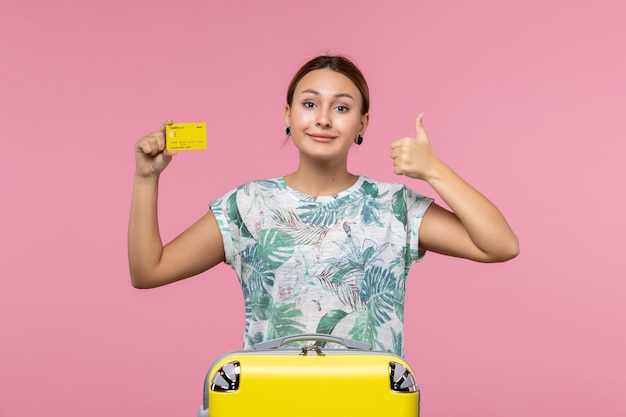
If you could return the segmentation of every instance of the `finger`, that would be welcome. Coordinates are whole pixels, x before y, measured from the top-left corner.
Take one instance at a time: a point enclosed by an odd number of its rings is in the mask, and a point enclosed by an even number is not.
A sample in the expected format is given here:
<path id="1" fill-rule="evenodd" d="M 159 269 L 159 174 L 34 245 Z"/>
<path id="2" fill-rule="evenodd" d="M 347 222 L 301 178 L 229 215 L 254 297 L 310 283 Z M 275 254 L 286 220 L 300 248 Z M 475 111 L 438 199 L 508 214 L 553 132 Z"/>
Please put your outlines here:
<path id="1" fill-rule="evenodd" d="M 397 150 L 399 150 L 403 148 L 411 148 L 415 139 L 414 137 L 408 137 L 408 136 L 403 138 L 395 140 L 395 141 L 391 143 L 391 147 L 392 151 Z"/>
<path id="2" fill-rule="evenodd" d="M 160 132 L 152 132 L 141 140 L 138 144 L 138 146 L 144 154 L 153 156 L 161 152 L 165 149 L 165 142 L 164 135 Z"/>
<path id="3" fill-rule="evenodd" d="M 174 124 L 172 119 L 168 119 L 161 125 L 160 130 L 161 131 L 165 133 L 166 127 L 168 125 Z"/>
<path id="4" fill-rule="evenodd" d="M 161 127 L 160 132 L 163 138 L 162 144 L 159 140 L 159 149 L 162 150 L 166 149 L 167 145 L 166 132 L 166 126 L 173 124 L 173 120 L 172 119 L 168 119 L 163 123 Z"/>
<path id="5" fill-rule="evenodd" d="M 396 148 L 395 150 L 394 148 L 390 154 L 391 159 L 394 160 L 398 159 L 398 158 L 402 159 L 401 158 L 404 153 L 403 149 L 401 148 Z"/>
<path id="6" fill-rule="evenodd" d="M 417 117 L 415 121 L 415 125 L 416 133 L 417 137 L 426 136 L 426 134 L 425 129 L 423 125 L 423 118 L 424 114 L 422 111 Z"/>
<path id="7" fill-rule="evenodd" d="M 149 141 L 150 140 L 145 139 L 140 141 L 137 145 L 137 150 L 144 154 L 145 155 L 150 155 L 152 152 L 152 147 Z"/>
<path id="8" fill-rule="evenodd" d="M 157 132 L 155 135 L 156 140 L 157 144 L 157 149 L 158 147 L 159 152 L 164 151 L 166 148 L 166 140 L 165 133 L 163 132 Z"/>
<path id="9" fill-rule="evenodd" d="M 402 146 L 403 144 L 404 138 L 400 139 L 397 139 L 390 143 L 390 146 L 392 150 Z"/>

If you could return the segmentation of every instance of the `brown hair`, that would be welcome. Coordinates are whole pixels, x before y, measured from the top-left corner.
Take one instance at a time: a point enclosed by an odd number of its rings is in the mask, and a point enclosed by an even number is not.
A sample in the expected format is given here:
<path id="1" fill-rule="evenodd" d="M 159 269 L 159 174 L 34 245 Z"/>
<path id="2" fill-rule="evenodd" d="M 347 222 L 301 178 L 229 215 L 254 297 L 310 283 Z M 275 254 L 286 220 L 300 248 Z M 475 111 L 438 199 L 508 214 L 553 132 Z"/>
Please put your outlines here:
<path id="1" fill-rule="evenodd" d="M 315 70 L 328 68 L 345 76 L 351 80 L 360 92 L 362 97 L 362 102 L 361 115 L 368 114 L 370 102 L 369 93 L 369 88 L 365 79 L 361 72 L 351 60 L 343 56 L 320 55 L 310 60 L 301 67 L 290 82 L 287 92 L 287 103 L 291 108 L 296 87 L 300 80 L 307 74 Z"/>

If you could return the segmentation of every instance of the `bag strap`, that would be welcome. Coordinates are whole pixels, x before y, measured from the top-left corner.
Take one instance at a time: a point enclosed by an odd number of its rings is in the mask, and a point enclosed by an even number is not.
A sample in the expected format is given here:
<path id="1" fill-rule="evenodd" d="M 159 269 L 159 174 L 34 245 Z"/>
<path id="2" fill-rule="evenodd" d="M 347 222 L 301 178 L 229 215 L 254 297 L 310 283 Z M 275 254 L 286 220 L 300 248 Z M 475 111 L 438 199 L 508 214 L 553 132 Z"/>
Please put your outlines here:
<path id="1" fill-rule="evenodd" d="M 288 336 L 272 339 L 271 340 L 255 344 L 252 349 L 259 350 L 265 350 L 276 349 L 286 344 L 303 341 L 307 341 L 326 342 L 340 344 L 344 346 L 348 349 L 365 350 L 371 350 L 371 346 L 367 343 L 326 334 L 312 333 L 310 334 L 304 334 L 292 336 Z"/>

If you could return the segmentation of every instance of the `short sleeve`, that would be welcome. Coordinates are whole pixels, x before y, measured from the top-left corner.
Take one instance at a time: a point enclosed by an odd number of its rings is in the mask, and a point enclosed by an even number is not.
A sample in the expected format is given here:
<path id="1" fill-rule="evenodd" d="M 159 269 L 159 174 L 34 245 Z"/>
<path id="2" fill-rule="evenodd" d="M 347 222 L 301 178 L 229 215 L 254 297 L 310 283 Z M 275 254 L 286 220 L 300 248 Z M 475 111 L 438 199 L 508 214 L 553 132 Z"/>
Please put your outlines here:
<path id="1" fill-rule="evenodd" d="M 430 204 L 434 201 L 432 198 L 424 196 L 406 187 L 405 192 L 405 200 L 407 208 L 407 235 L 411 256 L 412 263 L 420 261 L 424 256 L 426 251 L 419 248 L 419 233 L 423 217 Z"/>
<path id="2" fill-rule="evenodd" d="M 238 230 L 230 219 L 230 210 L 228 202 L 231 201 L 236 201 L 237 195 L 237 190 L 233 190 L 219 199 L 209 203 L 210 208 L 212 210 L 221 234 L 224 247 L 225 257 L 225 263 L 230 266 L 236 269 L 235 264 L 236 254 L 239 252 L 237 246 L 239 241 Z"/>

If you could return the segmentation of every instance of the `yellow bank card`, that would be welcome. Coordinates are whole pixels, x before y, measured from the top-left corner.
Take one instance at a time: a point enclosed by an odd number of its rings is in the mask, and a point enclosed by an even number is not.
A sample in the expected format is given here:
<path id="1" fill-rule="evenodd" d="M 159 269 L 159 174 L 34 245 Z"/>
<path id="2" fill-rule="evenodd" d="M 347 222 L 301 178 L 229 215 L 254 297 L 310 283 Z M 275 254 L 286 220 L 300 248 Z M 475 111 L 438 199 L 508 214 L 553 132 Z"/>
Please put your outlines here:
<path id="1" fill-rule="evenodd" d="M 166 125 L 166 148 L 173 151 L 184 150 L 202 150 L 207 148 L 207 144 L 206 123 L 202 122 L 198 123 L 177 123 Z"/>

